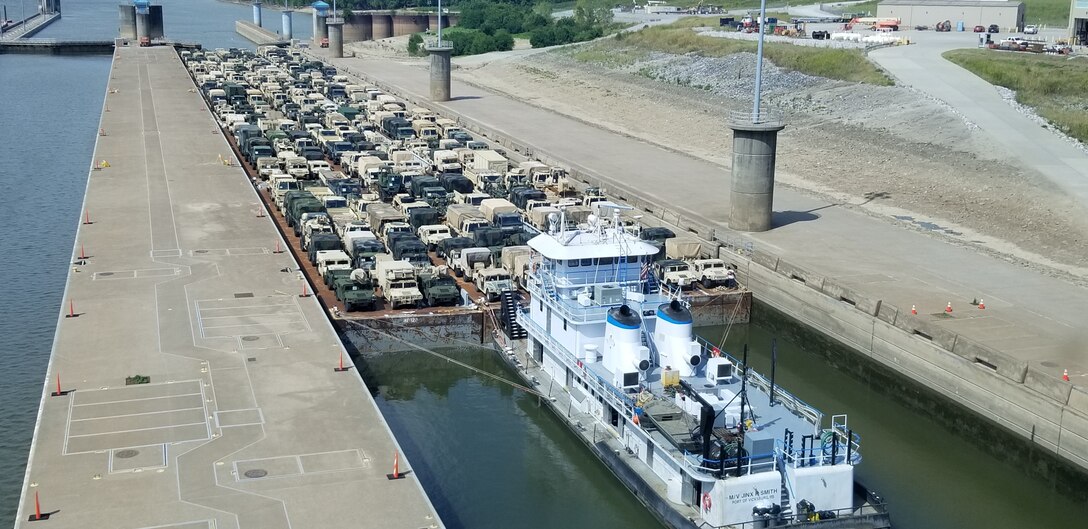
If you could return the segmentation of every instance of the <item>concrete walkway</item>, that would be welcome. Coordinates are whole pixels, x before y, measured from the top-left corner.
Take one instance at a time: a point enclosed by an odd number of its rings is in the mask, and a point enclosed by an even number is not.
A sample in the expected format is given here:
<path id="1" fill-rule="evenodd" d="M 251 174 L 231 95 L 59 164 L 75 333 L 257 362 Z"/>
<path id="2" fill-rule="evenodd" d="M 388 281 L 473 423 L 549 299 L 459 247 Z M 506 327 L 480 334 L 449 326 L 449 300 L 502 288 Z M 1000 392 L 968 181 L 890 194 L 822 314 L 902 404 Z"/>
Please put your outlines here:
<path id="1" fill-rule="evenodd" d="M 241 168 L 219 162 L 231 152 L 173 48 L 118 48 L 113 65 L 94 160 L 109 165 L 91 172 L 84 205 L 90 222 L 79 225 L 74 261 L 65 290 L 66 303 L 58 324 L 15 527 L 206 529 L 257 529 L 436 528 L 442 525 L 415 475 L 389 481 L 397 445 L 357 371 L 335 372 L 344 349 L 315 297 L 299 297 L 303 284 L 292 257 L 272 249 L 285 246 L 269 216 L 257 217 L 261 201 Z M 36 496 L 48 521 L 34 521 Z M 400 471 L 411 470 L 402 454 Z"/>
<path id="2" fill-rule="evenodd" d="M 1037 170 L 1081 204 L 1088 207 L 1088 152 L 1069 143 L 1017 111 L 1001 98 L 994 86 L 966 70 L 944 59 L 941 54 L 947 50 L 977 47 L 979 34 L 955 32 L 947 33 L 921 32 L 904 32 L 917 44 L 880 49 L 870 53 L 869 57 L 895 77 L 899 83 L 909 85 L 947 103 L 980 128 L 994 144 L 1001 145 L 1003 150 L 1025 168 Z"/>
<path id="3" fill-rule="evenodd" d="M 881 299 L 907 310 L 914 304 L 937 325 L 1018 358 L 1057 378 L 1066 367 L 1074 376 L 1088 374 L 1088 334 L 1084 327 L 1083 307 L 1088 307 L 1088 291 L 1068 283 L 898 225 L 781 188 L 775 189 L 776 230 L 748 236 L 727 230 L 729 174 L 725 168 L 628 137 L 609 132 L 596 126 L 454 80 L 452 88 L 456 100 L 431 106 L 462 115 L 527 144 L 579 170 L 651 194 L 672 211 L 704 218 L 720 227 L 719 237 L 736 237 L 826 277 L 872 299 Z M 330 61 L 338 67 L 364 73 L 422 101 L 428 88 L 428 70 L 414 64 L 388 60 L 349 58 Z M 986 311 L 968 305 L 975 298 L 985 298 Z M 941 311 L 950 300 L 956 312 L 949 316 Z M 723 146 L 728 145 L 729 131 L 723 127 Z"/>

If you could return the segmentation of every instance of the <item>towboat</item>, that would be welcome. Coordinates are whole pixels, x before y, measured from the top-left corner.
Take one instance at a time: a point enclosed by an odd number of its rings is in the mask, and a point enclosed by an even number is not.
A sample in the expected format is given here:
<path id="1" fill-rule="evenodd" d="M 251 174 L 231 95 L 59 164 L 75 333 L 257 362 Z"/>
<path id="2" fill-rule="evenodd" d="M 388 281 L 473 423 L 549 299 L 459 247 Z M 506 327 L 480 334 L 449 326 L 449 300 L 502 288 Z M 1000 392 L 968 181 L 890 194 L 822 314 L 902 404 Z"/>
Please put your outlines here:
<path id="1" fill-rule="evenodd" d="M 857 494 L 854 469 L 862 461 L 861 436 L 849 426 L 846 414 L 829 417 L 747 366 L 745 356 L 733 355 L 694 335 L 692 312 L 680 293 L 657 283 L 649 270 L 658 248 L 622 227 L 619 212 L 630 207 L 600 201 L 584 225 L 571 226 L 563 211 L 550 213 L 544 230 L 528 242 L 532 252 L 525 285 L 530 296 L 513 310 L 525 338 L 510 343 L 508 351 L 519 350 L 535 369 L 530 381 L 550 388 L 549 395 L 565 389 L 563 409 L 556 414 L 579 432 L 595 431 L 589 446 L 670 527 L 786 527 L 834 520 L 835 527 L 890 528 L 887 510 Z"/>

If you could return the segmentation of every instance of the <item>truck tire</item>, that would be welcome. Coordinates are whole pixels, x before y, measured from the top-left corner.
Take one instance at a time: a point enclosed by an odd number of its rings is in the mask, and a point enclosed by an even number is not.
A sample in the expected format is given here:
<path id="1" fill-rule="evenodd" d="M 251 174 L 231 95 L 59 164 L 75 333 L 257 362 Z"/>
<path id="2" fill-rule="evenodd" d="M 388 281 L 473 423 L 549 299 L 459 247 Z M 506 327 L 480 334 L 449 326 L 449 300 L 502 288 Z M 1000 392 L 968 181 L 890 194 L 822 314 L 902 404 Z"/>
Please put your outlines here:
<path id="1" fill-rule="evenodd" d="M 709 279 L 705 277 L 703 278 L 702 278 L 700 282 L 703 288 L 709 290 L 714 288 L 713 281 L 709 280 Z"/>

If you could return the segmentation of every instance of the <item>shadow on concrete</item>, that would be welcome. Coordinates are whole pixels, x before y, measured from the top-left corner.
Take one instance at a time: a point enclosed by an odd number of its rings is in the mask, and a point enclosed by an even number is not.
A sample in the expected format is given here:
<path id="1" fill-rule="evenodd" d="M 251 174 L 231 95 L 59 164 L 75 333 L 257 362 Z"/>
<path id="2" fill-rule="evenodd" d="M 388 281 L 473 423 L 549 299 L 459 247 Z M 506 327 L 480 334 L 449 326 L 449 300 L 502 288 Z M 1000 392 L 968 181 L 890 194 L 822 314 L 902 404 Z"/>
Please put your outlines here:
<path id="1" fill-rule="evenodd" d="M 457 96 L 451 98 L 450 101 L 471 100 L 483 99 L 479 96 Z"/>
<path id="2" fill-rule="evenodd" d="M 788 211 L 774 212 L 772 215 L 772 228 L 776 228 L 799 222 L 803 222 L 812 221 L 820 218 L 820 215 L 813 213 L 814 209 L 810 211 Z"/>
<path id="3" fill-rule="evenodd" d="M 884 199 L 891 198 L 891 194 L 888 192 L 868 192 L 863 196 L 866 200 L 857 205 L 864 205 L 875 200 L 880 199 Z"/>

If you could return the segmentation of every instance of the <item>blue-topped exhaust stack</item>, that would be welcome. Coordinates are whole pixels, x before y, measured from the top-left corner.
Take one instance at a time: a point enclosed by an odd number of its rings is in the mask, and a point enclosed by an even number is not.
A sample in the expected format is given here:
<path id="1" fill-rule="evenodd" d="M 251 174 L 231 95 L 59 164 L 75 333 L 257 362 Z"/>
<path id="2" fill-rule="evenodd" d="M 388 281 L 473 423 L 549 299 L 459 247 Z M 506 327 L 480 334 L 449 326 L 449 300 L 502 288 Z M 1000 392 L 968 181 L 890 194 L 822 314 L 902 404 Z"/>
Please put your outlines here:
<path id="1" fill-rule="evenodd" d="M 261 0 L 253 0 L 252 6 L 253 14 L 253 24 L 259 27 L 263 26 L 262 25 L 262 5 Z"/>
<path id="2" fill-rule="evenodd" d="M 329 14 L 330 5 L 323 1 L 319 0 L 310 5 L 313 9 L 313 38 L 314 44 L 319 44 L 329 38 L 326 21 Z"/>

